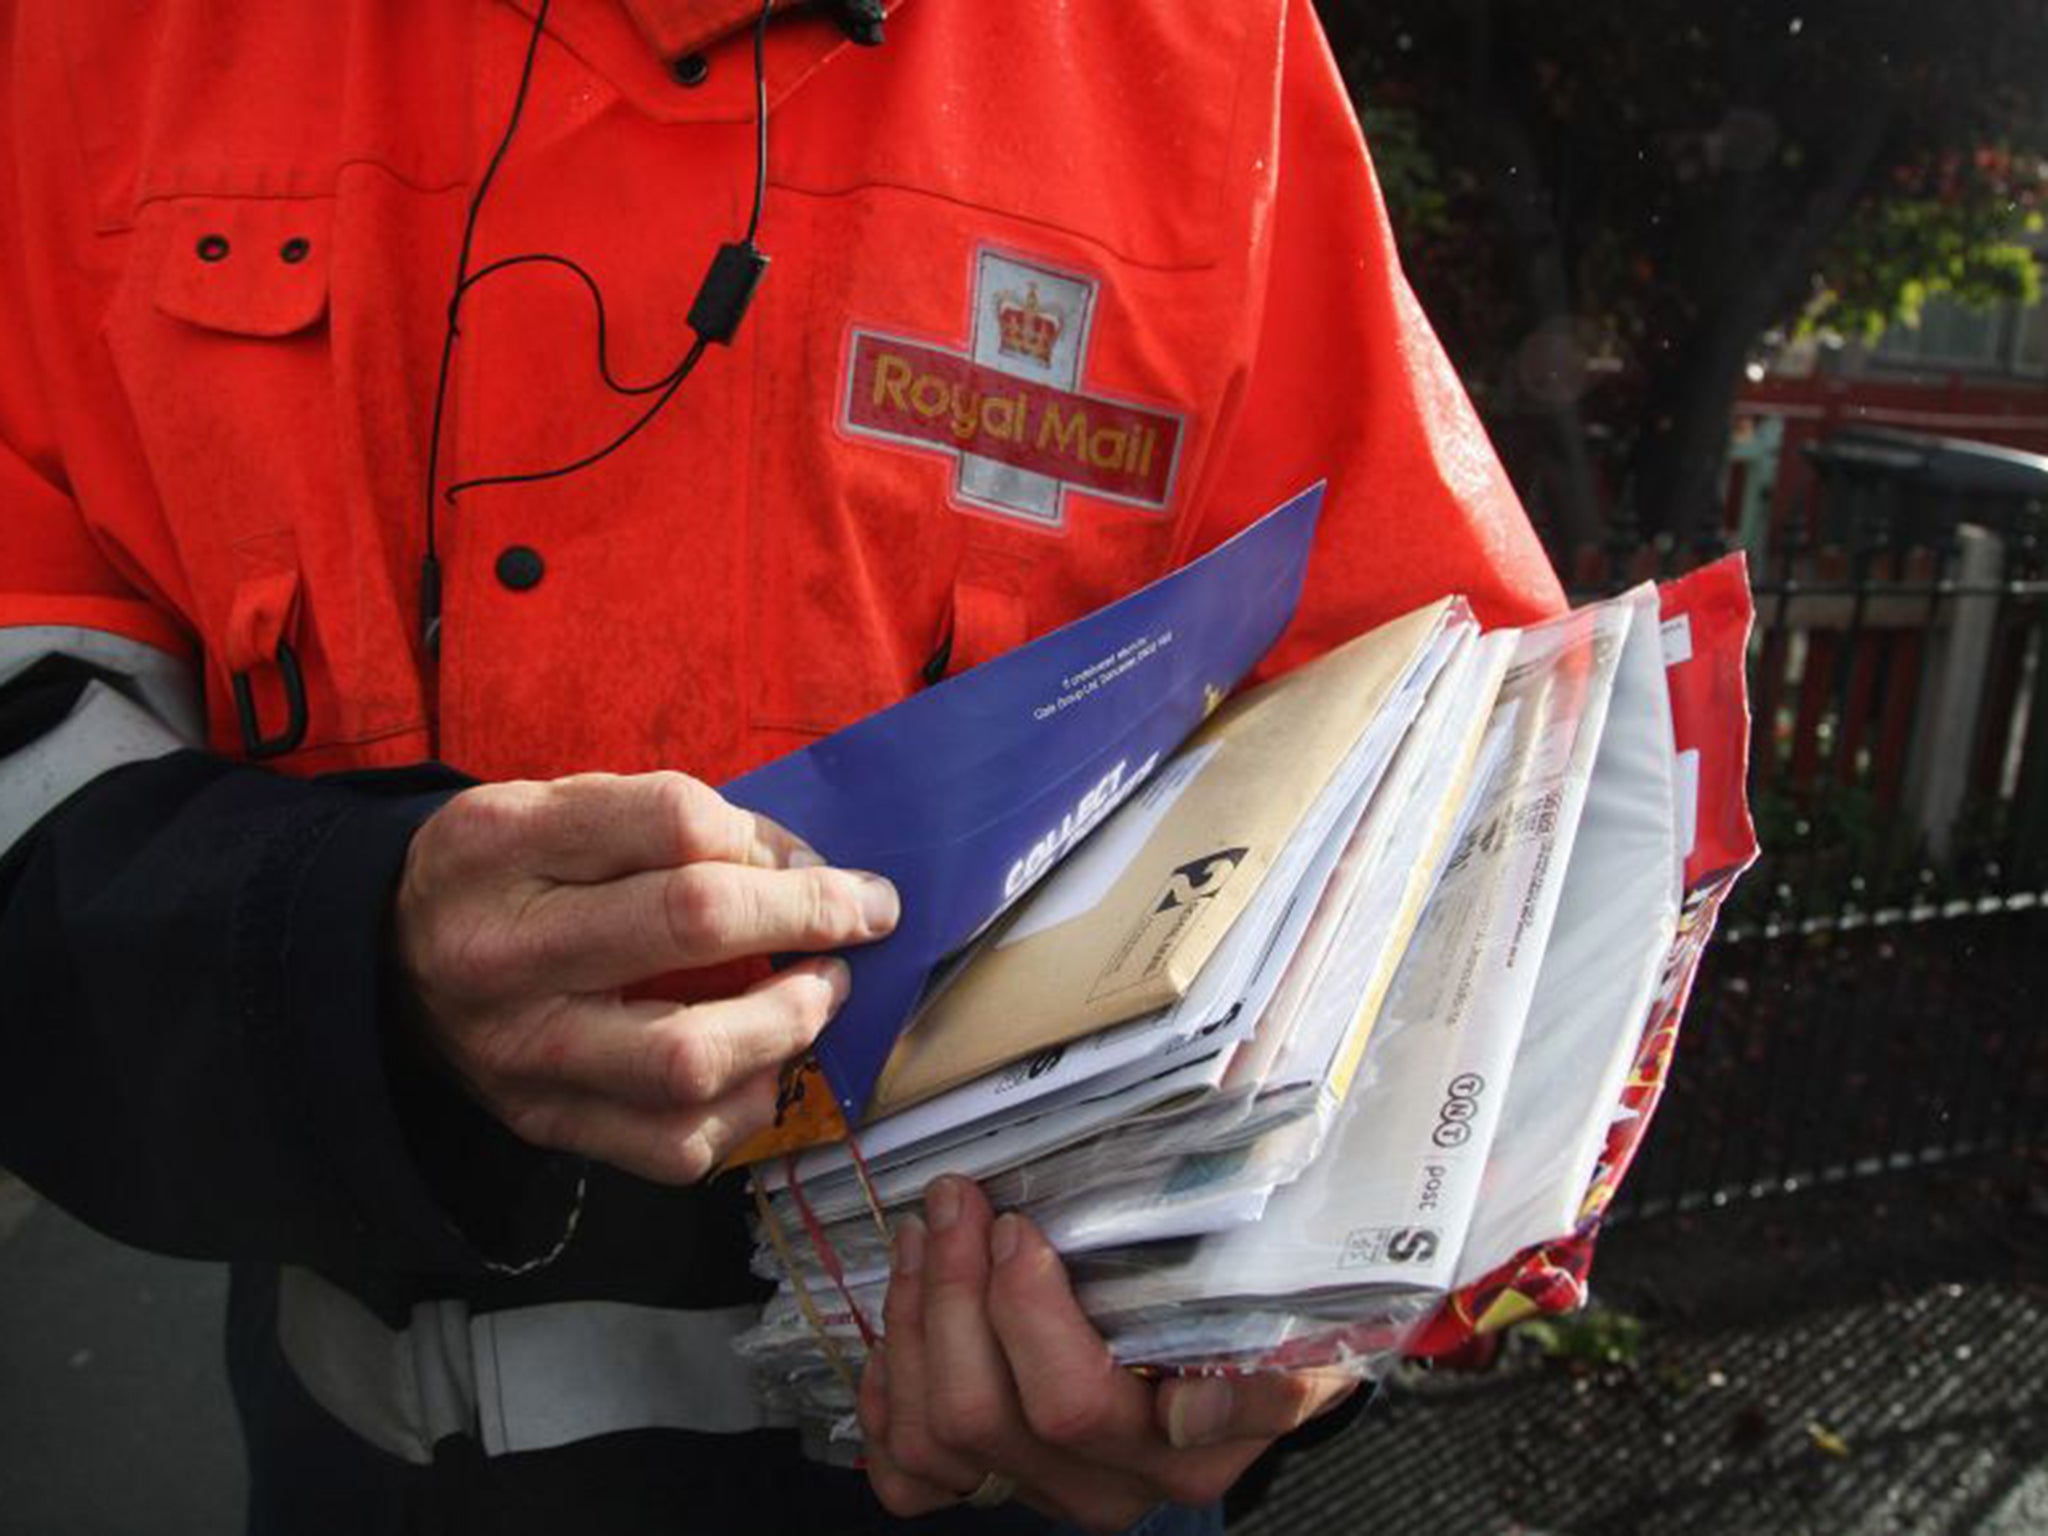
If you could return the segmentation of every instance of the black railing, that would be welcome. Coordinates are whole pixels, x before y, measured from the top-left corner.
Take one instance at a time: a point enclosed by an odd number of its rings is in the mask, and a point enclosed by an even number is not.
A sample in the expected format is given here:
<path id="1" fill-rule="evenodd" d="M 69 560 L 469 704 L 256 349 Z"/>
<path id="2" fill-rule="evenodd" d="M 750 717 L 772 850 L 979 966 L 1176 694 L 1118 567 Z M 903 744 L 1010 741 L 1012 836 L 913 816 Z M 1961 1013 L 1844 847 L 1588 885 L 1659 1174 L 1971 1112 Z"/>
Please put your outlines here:
<path id="1" fill-rule="evenodd" d="M 1616 1208 L 1616 1218 L 1690 1208 L 2048 1141 L 2048 575 L 2036 526 L 2019 518 L 1997 530 L 1953 523 L 1931 537 L 1923 519 L 1909 544 L 1882 523 L 1845 543 L 1784 539 L 1765 569 L 1752 571 L 1759 623 L 1751 647 L 1752 797 L 1763 854 L 1728 906 L 1690 1005 L 1676 1070 L 1654 1130 Z M 1629 579 L 1676 572 L 1669 556 L 1638 552 L 1606 566 Z M 1590 592 L 1619 586 L 1591 560 L 1578 569 Z"/>

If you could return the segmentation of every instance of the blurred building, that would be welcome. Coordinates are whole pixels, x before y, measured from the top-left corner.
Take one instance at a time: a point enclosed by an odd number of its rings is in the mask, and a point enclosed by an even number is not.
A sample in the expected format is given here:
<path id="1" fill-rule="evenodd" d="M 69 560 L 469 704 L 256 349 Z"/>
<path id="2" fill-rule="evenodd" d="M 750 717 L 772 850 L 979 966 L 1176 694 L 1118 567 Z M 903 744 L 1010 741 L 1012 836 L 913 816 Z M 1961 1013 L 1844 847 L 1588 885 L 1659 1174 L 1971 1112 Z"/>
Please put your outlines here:
<path id="1" fill-rule="evenodd" d="M 1917 326 L 1895 325 L 1873 344 L 1802 339 L 1788 345 L 1755 377 L 1738 402 L 1728 487 L 1728 532 L 1755 556 L 1766 556 L 1778 543 L 1773 530 L 1791 531 L 1796 541 L 1824 542 L 1823 514 L 1809 445 L 1853 429 L 1876 428 L 1983 443 L 2048 456 L 2048 302 L 1975 310 L 1939 294 L 1926 303 Z"/>

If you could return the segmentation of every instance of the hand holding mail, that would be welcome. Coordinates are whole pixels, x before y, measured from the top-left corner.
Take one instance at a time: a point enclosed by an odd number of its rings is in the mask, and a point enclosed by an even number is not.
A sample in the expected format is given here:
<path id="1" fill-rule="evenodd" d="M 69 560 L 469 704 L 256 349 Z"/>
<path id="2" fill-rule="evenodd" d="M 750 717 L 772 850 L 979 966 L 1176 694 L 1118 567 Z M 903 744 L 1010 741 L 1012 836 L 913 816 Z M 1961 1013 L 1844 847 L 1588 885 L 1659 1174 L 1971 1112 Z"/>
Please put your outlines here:
<path id="1" fill-rule="evenodd" d="M 892 931 L 899 913 L 895 889 L 877 876 L 825 867 L 814 852 L 774 822 L 729 804 L 714 789 L 678 773 L 484 785 L 457 795 L 423 825 L 410 848 L 394 907 L 394 942 L 429 1043 L 490 1112 L 529 1142 L 598 1158 L 650 1179 L 685 1184 L 704 1178 L 741 1141 L 773 1119 L 776 1068 L 807 1048 L 847 995 L 847 967 L 837 959 L 802 960 L 735 996 L 688 1005 L 629 996 L 630 989 L 660 976 L 768 954 L 823 951 L 871 941 Z"/>
<path id="2" fill-rule="evenodd" d="M 926 1223 L 911 1215 L 899 1221 L 885 1313 L 885 1344 L 868 1357 L 859 1403 L 870 1480 L 883 1503 L 897 1516 L 914 1516 L 1010 1483 L 1032 1507 L 1093 1530 L 1122 1531 L 1163 1501 L 1199 1506 L 1216 1500 L 1272 1440 L 1344 1398 L 1358 1383 L 1346 1375 L 1313 1373 L 1174 1380 L 1155 1387 L 1112 1361 L 1107 1345 L 1082 1313 L 1056 1253 L 1032 1224 L 1018 1215 L 996 1216 L 972 1182 L 946 1177 L 926 1192 Z"/>

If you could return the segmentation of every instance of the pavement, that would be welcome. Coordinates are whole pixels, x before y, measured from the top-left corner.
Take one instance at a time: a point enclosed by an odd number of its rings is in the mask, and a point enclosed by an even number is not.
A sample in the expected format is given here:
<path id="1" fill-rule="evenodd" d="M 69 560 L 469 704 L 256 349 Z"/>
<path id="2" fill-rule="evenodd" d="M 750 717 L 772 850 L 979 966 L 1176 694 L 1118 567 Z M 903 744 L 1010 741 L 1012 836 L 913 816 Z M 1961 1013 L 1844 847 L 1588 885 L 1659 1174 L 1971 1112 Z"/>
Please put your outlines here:
<path id="1" fill-rule="evenodd" d="M 1352 1532 L 1405 1536 L 2014 1536 L 2048 1532 L 2048 1189 L 2038 1165 L 2016 1162 L 1858 1183 L 1616 1229 L 1605 1237 L 1593 1279 L 1600 1309 L 1583 1321 L 1511 1342 L 1485 1373 L 1406 1372 L 1354 1427 L 1317 1449 L 1276 1459 L 1233 1501 L 1232 1536 Z M 0 1174 L 0 1536 L 83 1536 L 236 1531 L 244 1480 L 220 1359 L 225 1277 L 219 1267 L 144 1256 L 98 1237 Z"/>
<path id="2" fill-rule="evenodd" d="M 0 1171 L 0 1536 L 202 1536 L 239 1531 L 246 1478 L 222 1361 L 225 1267 L 160 1258 L 116 1244 L 32 1196 L 20 1183 Z"/>
<path id="3" fill-rule="evenodd" d="M 1825 1311 L 1773 1328 L 1655 1333 L 1626 1369 L 1527 1356 L 1478 1379 L 1416 1379 L 1395 1390 L 1370 1419 L 1315 1458 L 1285 1468 L 1258 1508 L 1229 1527 L 1241 1536 L 1332 1531 L 1610 1536 L 2020 1536 L 2048 1531 L 2048 1400 L 2041 1368 L 2048 1360 L 2048 1297 L 2007 1286 L 1944 1284 L 1898 1302 Z"/>
<path id="4" fill-rule="evenodd" d="M 1357 1427 L 1313 1453 L 1287 1457 L 1231 1524 L 1233 1536 L 1359 1531 L 1381 1536 L 1988 1536 L 2048 1534 L 2048 1185 L 2039 1167 L 2016 1159 L 1989 1166 L 1924 1171 L 1618 1227 L 1605 1235 L 1594 1269 L 1595 1310 L 1570 1324 L 1515 1336 L 1483 1374 L 1405 1371 Z"/>

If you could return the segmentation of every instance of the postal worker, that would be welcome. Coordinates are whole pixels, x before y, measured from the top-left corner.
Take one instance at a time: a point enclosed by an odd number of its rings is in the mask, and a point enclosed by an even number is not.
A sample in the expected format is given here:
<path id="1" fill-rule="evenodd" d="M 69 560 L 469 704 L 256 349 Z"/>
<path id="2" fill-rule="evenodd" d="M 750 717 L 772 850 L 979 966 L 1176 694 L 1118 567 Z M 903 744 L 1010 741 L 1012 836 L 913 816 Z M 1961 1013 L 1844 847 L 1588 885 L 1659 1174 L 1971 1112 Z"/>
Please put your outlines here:
<path id="1" fill-rule="evenodd" d="M 711 787 L 1172 570 L 1314 479 L 1330 485 L 1305 599 L 1269 670 L 1451 589 L 1496 623 L 1553 610 L 1559 588 L 1399 269 L 1357 128 L 1308 0 L 1026 0 L 410 0 L 278 6 L 178 0 L 16 0 L 0 23 L 0 1161 L 104 1232 L 163 1252 L 234 1262 L 229 1348 L 259 1532 L 849 1530 L 934 1511 L 937 1530 L 1184 1529 L 1266 1445 L 1343 1392 L 1314 1376 L 1149 1385 L 1114 1368 L 1041 1236 L 960 1180 L 940 1181 L 898 1239 L 886 1350 L 865 1379 L 866 1476 L 813 1463 L 761 1410 L 727 1342 L 758 1307 L 736 1179 L 706 1178 L 773 1110 L 773 1071 L 817 1035 L 847 991 L 837 952 L 890 932 L 900 898 L 883 879 L 821 864 L 793 833 L 736 810 Z M 759 956 L 813 955 L 770 976 Z"/>

